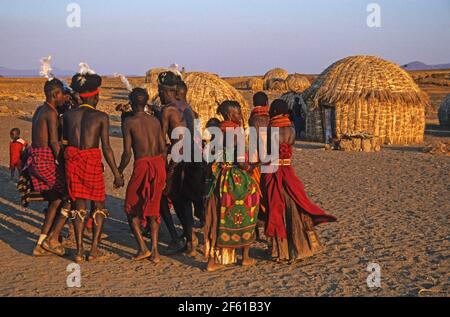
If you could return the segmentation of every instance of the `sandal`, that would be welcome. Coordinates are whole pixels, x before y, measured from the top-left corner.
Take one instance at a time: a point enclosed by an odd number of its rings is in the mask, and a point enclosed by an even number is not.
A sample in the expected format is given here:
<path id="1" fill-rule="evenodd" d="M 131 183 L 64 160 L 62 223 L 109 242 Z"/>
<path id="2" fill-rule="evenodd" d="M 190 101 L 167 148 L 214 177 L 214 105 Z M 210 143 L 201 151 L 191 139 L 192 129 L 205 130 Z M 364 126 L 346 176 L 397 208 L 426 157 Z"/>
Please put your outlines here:
<path id="1" fill-rule="evenodd" d="M 65 248 L 62 245 L 52 246 L 45 240 L 42 244 L 41 247 L 45 250 L 56 255 L 60 256 L 64 256 L 65 252 Z"/>

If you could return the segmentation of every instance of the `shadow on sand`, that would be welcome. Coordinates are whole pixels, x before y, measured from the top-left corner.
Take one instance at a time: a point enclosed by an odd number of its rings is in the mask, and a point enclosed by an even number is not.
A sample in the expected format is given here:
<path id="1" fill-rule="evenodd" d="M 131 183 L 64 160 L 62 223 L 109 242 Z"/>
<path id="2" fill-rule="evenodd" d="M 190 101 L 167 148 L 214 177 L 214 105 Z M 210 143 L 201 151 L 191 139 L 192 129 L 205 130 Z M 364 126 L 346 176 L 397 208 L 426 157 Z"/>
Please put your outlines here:
<path id="1" fill-rule="evenodd" d="M 21 206 L 20 202 L 20 198 L 16 188 L 16 183 L 9 180 L 9 169 L 2 166 L 0 169 L 0 182 L 1 186 L 0 195 L 0 211 L 5 217 L 0 218 L 0 225 L 2 229 L 0 233 L 0 240 L 4 242 L 17 251 L 30 256 L 38 238 L 38 233 L 43 223 L 44 217 L 43 211 L 47 206 L 47 202 L 37 202 L 33 203 L 27 208 Z M 137 250 L 137 246 L 127 222 L 125 214 L 123 211 L 123 199 L 107 195 L 106 203 L 107 207 L 110 213 L 110 217 L 105 221 L 104 233 L 108 236 L 102 240 L 102 249 L 121 257 L 130 258 L 134 255 L 133 250 L 131 253 L 123 249 Z M 160 251 L 164 255 L 168 245 L 170 238 L 164 224 L 162 223 L 160 233 Z M 91 242 L 91 238 L 85 238 L 85 248 L 88 249 Z M 66 241 L 69 249 L 74 248 L 74 241 Z M 68 234 L 68 224 L 66 224 L 63 234 Z M 147 239 L 147 243 L 151 242 Z"/>

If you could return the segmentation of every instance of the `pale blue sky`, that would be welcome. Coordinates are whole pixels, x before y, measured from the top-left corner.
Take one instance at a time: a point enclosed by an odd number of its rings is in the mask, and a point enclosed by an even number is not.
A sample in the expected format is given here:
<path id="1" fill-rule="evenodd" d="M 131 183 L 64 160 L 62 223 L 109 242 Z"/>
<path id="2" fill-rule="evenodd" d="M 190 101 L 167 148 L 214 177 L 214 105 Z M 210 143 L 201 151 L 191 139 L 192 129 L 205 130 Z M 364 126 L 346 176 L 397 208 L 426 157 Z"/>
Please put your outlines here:
<path id="1" fill-rule="evenodd" d="M 75 71 L 78 63 L 83 60 L 100 73 L 122 72 L 128 74 L 143 74 L 146 69 L 157 66 L 167 66 L 174 62 L 185 66 L 187 70 L 202 70 L 226 75 L 240 75 L 263 74 L 267 69 L 277 66 L 285 68 L 291 72 L 310 73 L 319 73 L 331 63 L 348 55 L 363 54 L 377 55 L 401 64 L 417 60 L 432 64 L 450 63 L 450 0 L 391 0 L 375 1 L 353 0 L 184 0 L 157 1 L 131 0 L 122 1 L 92 0 L 66 1 L 62 0 L 0 0 L 0 66 L 25 69 L 38 67 L 40 57 L 51 54 L 56 67 Z M 366 5 L 374 1 L 381 5 L 382 28 L 369 28 L 366 24 Z M 66 7 L 71 1 L 81 5 L 81 28 L 67 28 L 66 23 Z"/>

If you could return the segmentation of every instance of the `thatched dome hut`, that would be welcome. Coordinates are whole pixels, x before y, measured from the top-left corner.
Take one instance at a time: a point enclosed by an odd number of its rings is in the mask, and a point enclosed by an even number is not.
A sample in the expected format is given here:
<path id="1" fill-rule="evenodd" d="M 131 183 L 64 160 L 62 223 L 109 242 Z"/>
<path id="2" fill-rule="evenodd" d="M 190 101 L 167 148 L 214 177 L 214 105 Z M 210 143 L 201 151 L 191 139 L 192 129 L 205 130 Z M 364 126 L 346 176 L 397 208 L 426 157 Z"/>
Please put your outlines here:
<path id="1" fill-rule="evenodd" d="M 202 122 L 202 128 L 204 128 L 208 119 L 215 117 L 222 119 L 216 112 L 218 105 L 224 101 L 229 100 L 233 100 L 239 102 L 242 108 L 242 111 L 244 123 L 248 121 L 250 109 L 244 97 L 232 86 L 217 75 L 204 72 L 191 72 L 186 75 L 184 80 L 188 88 L 187 99 L 188 103 L 192 106 L 193 110 L 197 112 Z M 152 101 L 157 104 L 158 102 L 158 95 Z"/>
<path id="2" fill-rule="evenodd" d="M 311 85 L 308 79 L 304 76 L 296 73 L 296 74 L 289 75 L 286 80 L 287 89 L 290 91 L 297 93 L 301 93 L 305 91 Z"/>
<path id="3" fill-rule="evenodd" d="M 266 83 L 265 90 L 267 90 L 280 92 L 284 92 L 288 90 L 286 81 L 281 79 L 271 79 Z"/>
<path id="4" fill-rule="evenodd" d="M 149 95 L 151 101 L 157 97 L 158 93 L 158 84 L 157 82 L 159 74 L 163 72 L 168 70 L 167 68 L 159 67 L 160 68 L 155 68 L 151 69 L 146 72 L 145 81 L 144 87 L 145 87 Z"/>
<path id="5" fill-rule="evenodd" d="M 428 103 L 428 96 L 417 85 L 407 72 L 402 69 L 397 65 L 374 56 L 351 56 L 343 59 L 331 65 L 315 80 L 310 88 L 305 91 L 304 98 L 308 106 L 308 111 L 306 133 L 308 139 L 315 141 L 324 142 L 326 135 L 344 143 L 351 143 L 351 150 L 360 151 L 368 151 L 379 150 L 382 144 L 401 144 L 420 143 L 424 140 L 425 117 L 425 108 Z"/>
<path id="6" fill-rule="evenodd" d="M 264 89 L 264 83 L 263 79 L 254 77 L 247 79 L 247 89 L 249 90 L 256 91 L 260 91 Z"/>
<path id="7" fill-rule="evenodd" d="M 153 84 L 157 84 L 157 81 L 159 74 L 163 72 L 169 70 L 166 68 L 160 67 L 158 68 L 154 68 L 147 71 L 146 74 L 145 79 L 145 83 Z"/>
<path id="8" fill-rule="evenodd" d="M 264 90 L 269 90 L 271 85 L 273 82 L 278 81 L 285 81 L 288 76 L 289 75 L 287 71 L 281 68 L 275 68 L 270 70 L 265 74 L 263 78 L 264 82 Z"/>
<path id="9" fill-rule="evenodd" d="M 450 127 L 450 95 L 449 93 L 443 101 L 439 109 L 438 113 L 439 121 L 441 126 L 445 126 Z"/>

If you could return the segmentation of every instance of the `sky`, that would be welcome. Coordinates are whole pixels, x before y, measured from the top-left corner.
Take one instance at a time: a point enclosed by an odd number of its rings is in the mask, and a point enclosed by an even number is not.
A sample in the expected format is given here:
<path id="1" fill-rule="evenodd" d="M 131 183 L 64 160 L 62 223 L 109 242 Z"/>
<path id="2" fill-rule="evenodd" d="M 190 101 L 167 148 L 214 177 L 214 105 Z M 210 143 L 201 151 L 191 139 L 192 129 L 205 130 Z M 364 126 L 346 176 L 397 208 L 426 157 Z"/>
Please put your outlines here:
<path id="1" fill-rule="evenodd" d="M 86 62 L 100 74 L 124 73 L 128 75 L 143 75 L 149 68 L 169 65 L 175 63 L 185 66 L 187 71 L 207 71 L 225 76 L 248 75 L 259 75 L 274 67 L 282 67 L 291 72 L 314 74 L 321 72 L 332 63 L 347 56 L 363 54 L 376 55 L 400 64 L 416 61 L 421 61 L 430 64 L 450 63 L 450 0 L 381 0 L 377 1 L 349 0 L 158 0 L 77 0 L 73 1 L 57 0 L 0 0 L 0 66 L 18 69 L 33 69 L 39 67 L 39 58 L 52 54 L 54 67 L 70 70 L 77 70 L 79 62 Z M 380 5 L 381 28 L 371 28 L 367 26 L 367 5 L 373 2 Z M 80 28 L 67 27 L 67 5 L 73 2 L 80 4 Z"/>

